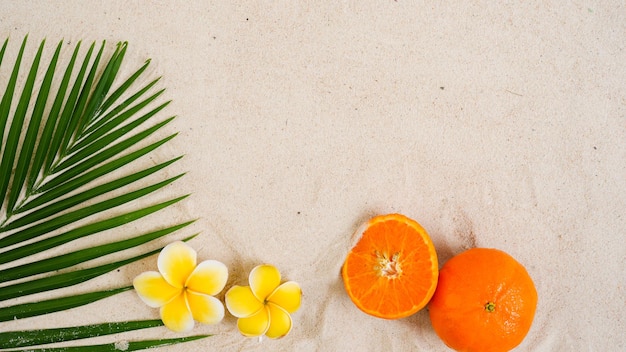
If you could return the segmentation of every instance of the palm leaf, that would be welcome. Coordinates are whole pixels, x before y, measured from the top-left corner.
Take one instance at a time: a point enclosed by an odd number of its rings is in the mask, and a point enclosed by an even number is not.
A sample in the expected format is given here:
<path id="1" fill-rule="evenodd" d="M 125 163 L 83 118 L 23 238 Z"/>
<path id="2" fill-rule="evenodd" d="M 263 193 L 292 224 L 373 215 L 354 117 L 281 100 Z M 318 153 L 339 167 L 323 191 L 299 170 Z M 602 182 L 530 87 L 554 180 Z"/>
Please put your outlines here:
<path id="1" fill-rule="evenodd" d="M 135 321 L 116 323 L 110 323 L 50 329 L 31 330 L 16 332 L 8 332 L 0 333 L 0 349 L 24 347 L 31 346 L 49 344 L 57 342 L 69 341 L 87 338 L 94 336 L 103 336 L 128 331 L 163 326 L 162 320 L 146 320 L 144 321 Z"/>
<path id="2" fill-rule="evenodd" d="M 28 177 L 26 193 L 30 195 L 37 177 L 41 174 L 45 161 L 48 166 L 52 161 L 52 151 L 55 150 L 51 145 L 53 136 L 59 117 L 71 76 L 72 71 L 80 48 L 80 41 L 74 49 L 73 54 L 68 64 L 59 87 L 52 106 L 48 114 L 44 129 L 39 138 L 30 172 Z"/>
<path id="3" fill-rule="evenodd" d="M 17 163 L 14 179 L 13 191 L 9 196 L 7 208 L 9 212 L 12 212 L 19 195 L 18 190 L 21 190 L 24 184 L 29 163 L 31 157 L 33 152 L 35 143 L 32 142 L 36 139 L 43 115 L 46 98 L 49 92 L 57 62 L 61 49 L 61 45 L 59 44 L 50 63 L 39 92 L 25 137 L 25 141 L 19 154 L 19 159 Z M 43 47 L 43 42 L 37 55 L 40 57 Z M 15 123 L 16 129 L 20 127 Z"/>
<path id="4" fill-rule="evenodd" d="M 28 303 L 26 303 L 0 308 L 0 322 L 21 319 L 46 314 L 52 313 L 68 309 L 77 307 L 97 301 L 114 295 L 132 289 L 132 286 L 118 288 L 100 291 L 96 291 L 82 294 L 77 294 L 59 297 L 51 299 Z"/>
<path id="5" fill-rule="evenodd" d="M 83 346 L 65 347 L 48 348 L 34 349 L 28 349 L 29 352 L 81 352 L 85 351 L 96 352 L 136 351 L 139 350 L 150 349 L 185 342 L 196 340 L 210 336 L 211 335 L 197 335 L 199 336 L 194 336 L 178 338 L 152 340 L 136 341 L 126 341 L 104 344 Z M 25 352 L 25 350 L 10 350 L 9 352 L 19 352 L 17 351 Z"/>
<path id="6" fill-rule="evenodd" d="M 183 174 L 144 183 L 176 162 L 179 157 L 131 172 L 123 171 L 173 138 L 176 133 L 150 142 L 155 133 L 165 127 L 174 117 L 158 119 L 169 101 L 162 102 L 163 89 L 154 91 L 159 79 L 146 80 L 144 76 L 150 60 L 125 79 L 119 78 L 128 43 L 119 43 L 111 53 L 104 41 L 97 50 L 93 42 L 81 56 L 81 42 L 77 43 L 61 74 L 57 68 L 63 64 L 63 42 L 58 43 L 40 79 L 40 67 L 45 59 L 45 40 L 40 43 L 25 76 L 20 76 L 28 40 L 24 37 L 6 82 L 0 103 L 0 234 L 0 303 L 0 331 L 0 350 L 48 344 L 161 326 L 162 322 L 153 320 L 115 322 L 23 331 L 9 331 L 12 321 L 76 308 L 133 289 L 128 283 L 98 291 L 74 288 L 120 267 L 156 254 L 163 247 L 149 243 L 181 230 L 194 221 L 189 221 L 128 236 L 123 239 L 70 251 L 73 241 L 90 236 L 103 236 L 106 232 L 157 213 L 184 199 L 185 195 L 158 202 L 143 200 L 179 179 Z M 137 350 L 194 340 L 206 336 L 191 336 L 175 339 L 158 339 L 128 342 L 125 350 Z M 121 346 L 110 344 L 44 348 L 40 351 L 69 351 L 75 350 L 112 351 Z M 22 302 L 26 296 L 47 292 L 47 299 Z M 9 42 L 7 38 L 0 49 L 0 70 Z M 128 249 L 153 247 L 133 255 L 125 254 Z M 62 254 L 47 254 L 50 249 L 60 247 Z M 90 262 L 98 258 L 104 262 L 95 266 Z"/>

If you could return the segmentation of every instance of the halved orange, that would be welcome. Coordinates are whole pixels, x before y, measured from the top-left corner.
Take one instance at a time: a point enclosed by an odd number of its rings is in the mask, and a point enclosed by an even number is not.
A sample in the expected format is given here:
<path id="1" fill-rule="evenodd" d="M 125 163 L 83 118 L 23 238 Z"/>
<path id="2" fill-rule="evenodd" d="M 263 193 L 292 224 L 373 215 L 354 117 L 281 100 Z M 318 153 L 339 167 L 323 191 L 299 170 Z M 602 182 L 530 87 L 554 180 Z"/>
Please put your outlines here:
<path id="1" fill-rule="evenodd" d="M 426 306 L 434 293 L 438 278 L 438 262 L 434 246 L 425 229 L 417 222 L 401 214 L 388 214 L 374 217 L 357 230 L 358 241 L 348 254 L 342 269 L 342 275 L 346 291 L 356 306 L 367 314 L 386 319 L 396 319 L 410 316 Z"/>

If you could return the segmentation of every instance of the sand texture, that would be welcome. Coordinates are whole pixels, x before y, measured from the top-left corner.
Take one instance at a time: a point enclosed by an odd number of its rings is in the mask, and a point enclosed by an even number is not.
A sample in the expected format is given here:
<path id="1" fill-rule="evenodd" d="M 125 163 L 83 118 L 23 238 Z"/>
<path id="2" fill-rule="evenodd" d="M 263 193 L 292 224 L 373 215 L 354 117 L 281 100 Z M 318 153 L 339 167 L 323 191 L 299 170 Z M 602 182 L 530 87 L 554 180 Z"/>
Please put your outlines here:
<path id="1" fill-rule="evenodd" d="M 367 316 L 354 306 L 344 291 L 340 270 L 357 226 L 373 215 L 398 212 L 417 220 L 431 234 L 441 264 L 464 249 L 477 246 L 503 249 L 525 265 L 537 287 L 539 299 L 535 321 L 526 339 L 515 351 L 625 351 L 626 345 L 626 6 L 618 2 L 512 2 L 477 5 L 474 1 L 451 2 L 381 1 L 241 2 L 213 1 L 110 1 L 0 1 L 0 40 L 11 37 L 0 79 L 1 90 L 6 84 L 9 67 L 25 34 L 29 35 L 27 54 L 30 61 L 41 39 L 47 39 L 45 58 L 49 58 L 58 40 L 66 41 L 62 54 L 69 57 L 76 41 L 130 42 L 123 73 L 130 74 L 150 57 L 149 77 L 163 76 L 159 84 L 170 103 L 163 116 L 178 116 L 162 133 L 179 135 L 144 162 L 152 163 L 185 154 L 167 173 L 187 173 L 153 200 L 191 193 L 191 197 L 158 216 L 140 221 L 130 231 L 194 219 L 199 219 L 182 232 L 159 241 L 159 245 L 200 232 L 191 242 L 200 259 L 218 259 L 230 267 L 228 285 L 246 284 L 248 272 L 257 264 L 270 263 L 279 268 L 285 279 L 300 282 L 304 299 L 289 336 L 279 340 L 243 338 L 237 331 L 235 318 L 228 314 L 218 326 L 197 325 L 191 334 L 215 334 L 207 339 L 161 349 L 173 351 L 449 351 L 431 328 L 427 309 L 405 319 L 389 321 Z M 112 321 L 158 318 L 158 310 L 146 307 L 132 290 L 97 303 L 47 317 L 0 323 L 0 331 L 36 327 L 53 327 Z M 78 287 L 82 291 L 128 285 L 137 274 L 157 268 L 154 256 Z M 114 337 L 122 347 L 128 339 L 180 336 L 161 327 Z"/>

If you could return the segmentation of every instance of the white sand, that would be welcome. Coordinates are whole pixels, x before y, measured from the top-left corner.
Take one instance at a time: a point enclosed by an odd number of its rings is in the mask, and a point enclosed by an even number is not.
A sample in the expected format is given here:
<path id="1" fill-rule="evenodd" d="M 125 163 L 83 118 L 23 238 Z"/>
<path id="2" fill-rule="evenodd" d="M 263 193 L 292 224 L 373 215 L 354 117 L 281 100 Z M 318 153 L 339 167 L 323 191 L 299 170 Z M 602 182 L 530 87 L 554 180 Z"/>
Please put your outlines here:
<path id="1" fill-rule="evenodd" d="M 622 351 L 626 349 L 626 241 L 626 7 L 590 4 L 537 5 L 529 4 L 476 6 L 471 2 L 454 6 L 408 1 L 331 1 L 318 5 L 294 4 L 290 1 L 228 5 L 223 1 L 194 1 L 184 5 L 152 5 L 148 2 L 115 0 L 107 2 L 7 1 L 0 3 L 0 37 L 10 36 L 13 53 L 28 32 L 31 54 L 41 39 L 48 38 L 48 55 L 57 41 L 129 41 L 128 73 L 150 56 L 152 77 L 162 75 L 167 97 L 173 100 L 166 113 L 180 116 L 165 132 L 181 134 L 155 156 L 161 160 L 184 153 L 186 157 L 167 172 L 189 172 L 164 193 L 178 195 L 190 192 L 194 195 L 169 213 L 173 221 L 201 218 L 178 237 L 202 232 L 192 243 L 202 259 L 219 259 L 231 269 L 229 284 L 244 284 L 248 270 L 263 261 L 276 265 L 287 279 L 300 281 L 304 292 L 303 306 L 294 316 L 293 332 L 281 341 L 246 339 L 238 335 L 232 315 L 216 326 L 197 326 L 193 333 L 216 333 L 209 339 L 164 349 L 168 351 L 447 351 L 432 329 L 426 309 L 402 321 L 385 321 L 362 314 L 344 293 L 339 271 L 355 228 L 370 215 L 399 211 L 417 220 L 430 232 L 442 262 L 470 246 L 495 247 L 510 253 L 527 267 L 540 293 L 535 323 L 518 351 Z M 132 291 L 111 299 L 49 318 L 0 324 L 1 329 L 158 317 L 157 312 L 143 305 Z M 88 286 L 102 288 L 127 284 L 141 271 L 155 269 L 155 257 L 130 266 Z M 160 328 L 120 336 L 119 341 L 175 335 Z"/>

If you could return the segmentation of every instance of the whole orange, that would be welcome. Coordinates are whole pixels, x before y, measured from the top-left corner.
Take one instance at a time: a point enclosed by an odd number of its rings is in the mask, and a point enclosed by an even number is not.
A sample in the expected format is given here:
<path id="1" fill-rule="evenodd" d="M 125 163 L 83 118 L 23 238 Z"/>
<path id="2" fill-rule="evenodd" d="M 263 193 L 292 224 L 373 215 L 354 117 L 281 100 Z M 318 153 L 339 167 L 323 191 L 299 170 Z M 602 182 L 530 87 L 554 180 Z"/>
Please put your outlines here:
<path id="1" fill-rule="evenodd" d="M 512 257 L 506 253 L 497 249 L 473 248 L 455 256 L 441 268 L 437 287 L 429 306 L 429 312 L 434 330 L 447 346 L 458 351 L 473 352 L 493 352 L 508 351 L 519 345 L 527 334 L 534 318 L 538 297 L 533 281 L 524 267 Z"/>

